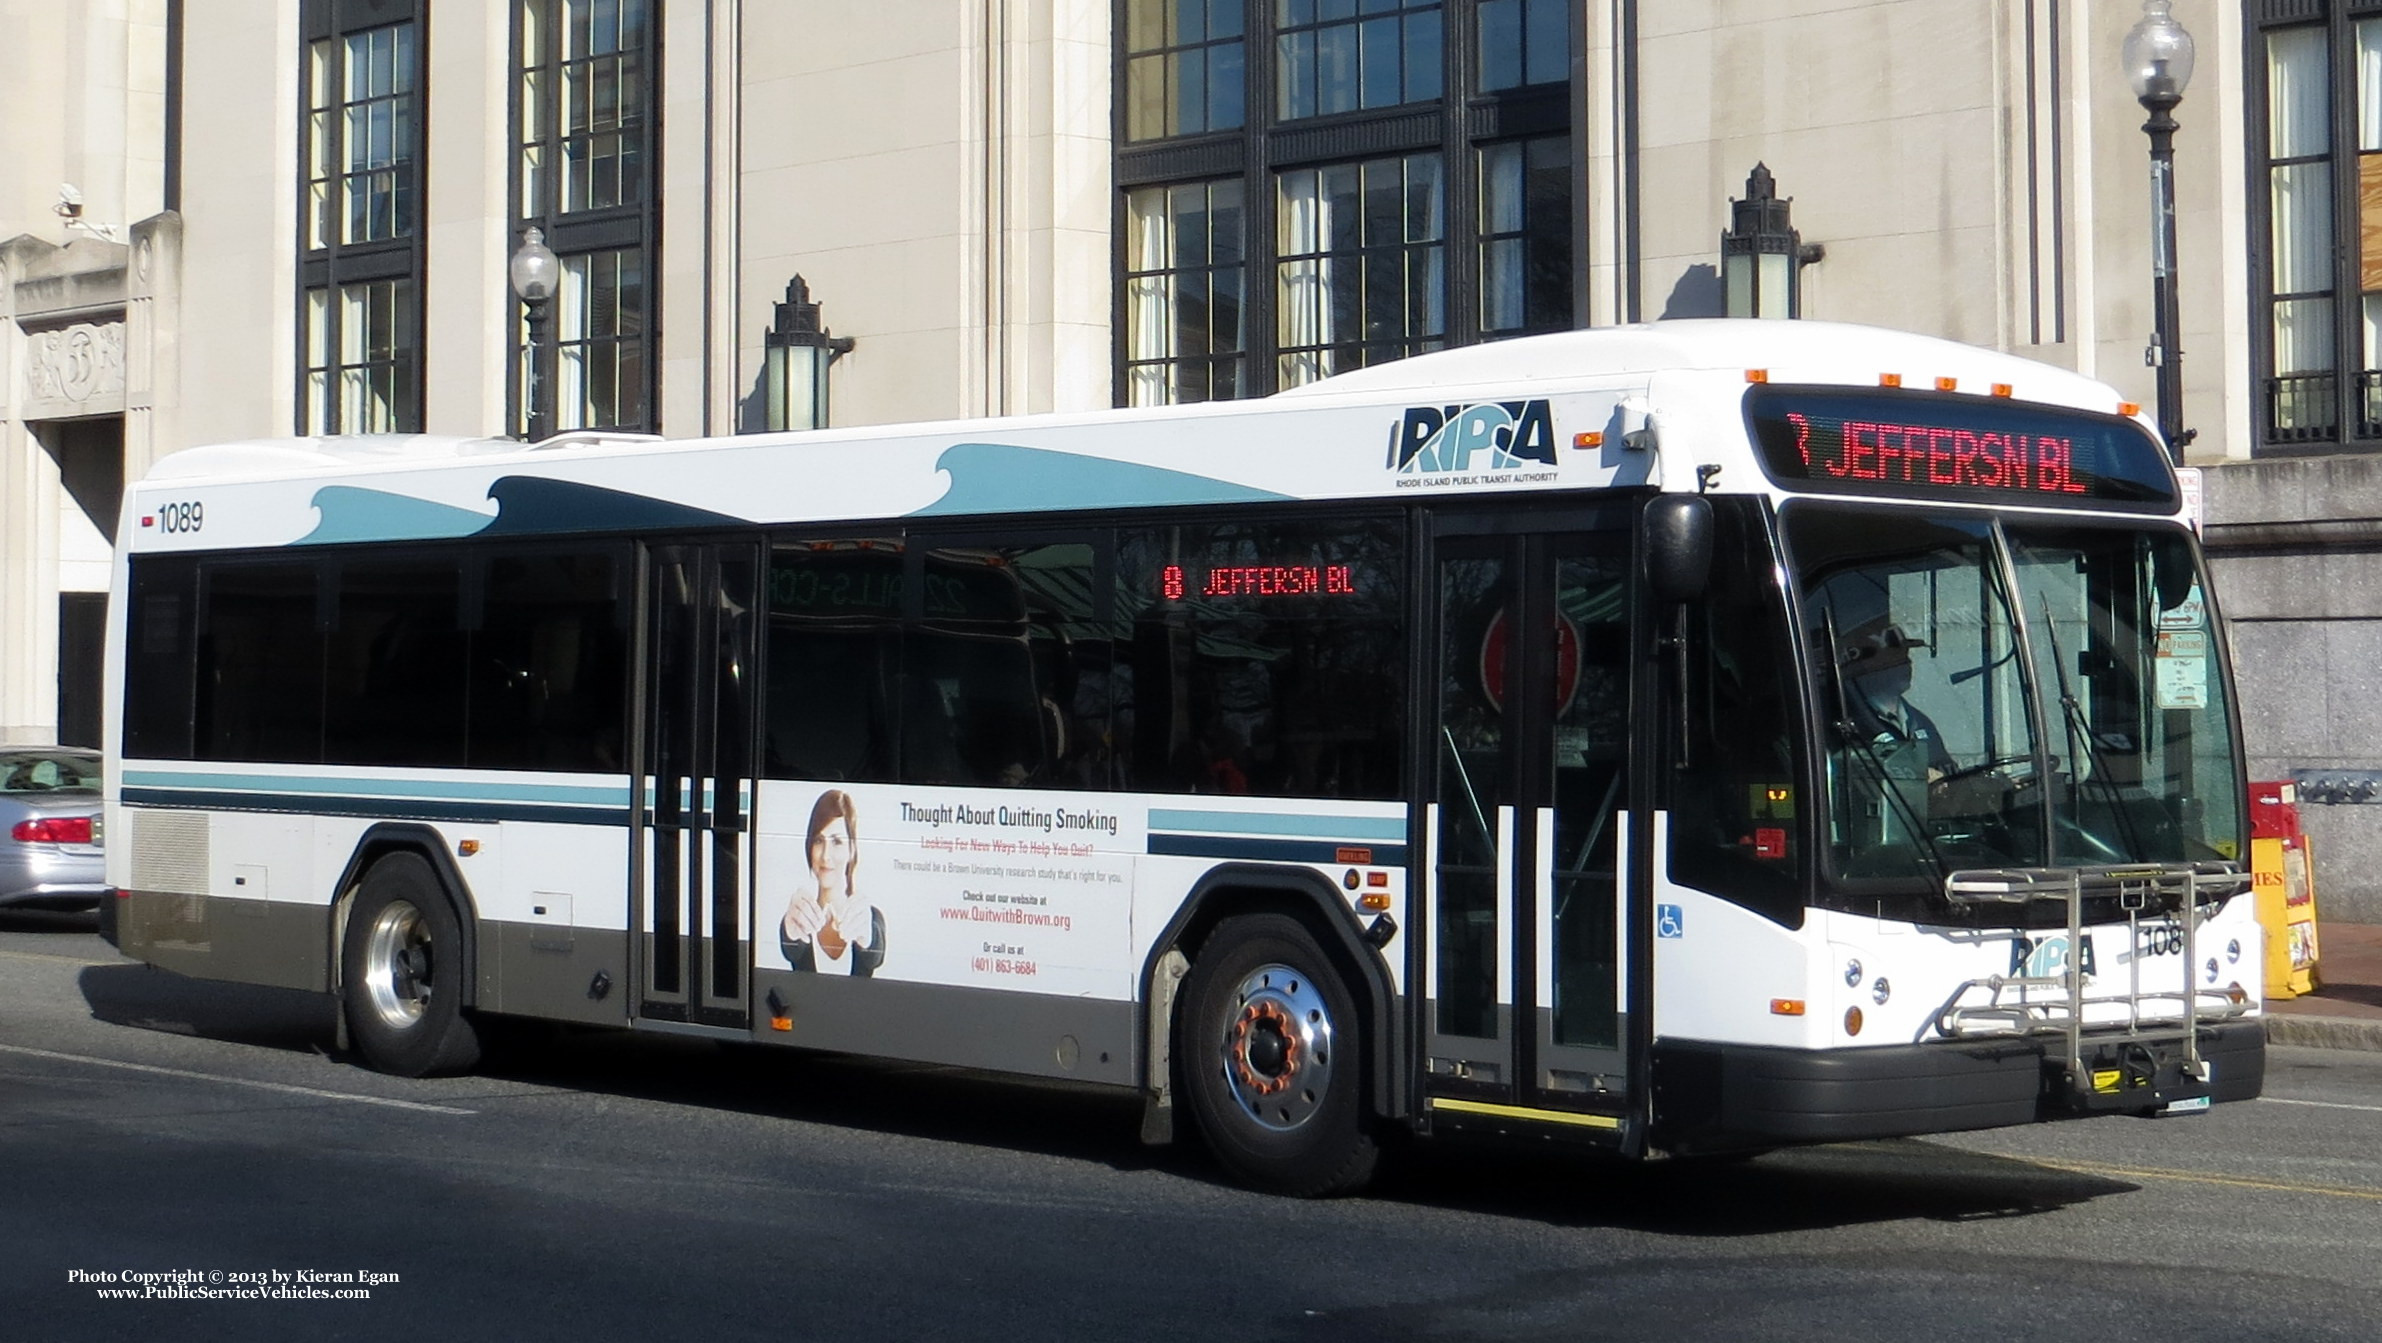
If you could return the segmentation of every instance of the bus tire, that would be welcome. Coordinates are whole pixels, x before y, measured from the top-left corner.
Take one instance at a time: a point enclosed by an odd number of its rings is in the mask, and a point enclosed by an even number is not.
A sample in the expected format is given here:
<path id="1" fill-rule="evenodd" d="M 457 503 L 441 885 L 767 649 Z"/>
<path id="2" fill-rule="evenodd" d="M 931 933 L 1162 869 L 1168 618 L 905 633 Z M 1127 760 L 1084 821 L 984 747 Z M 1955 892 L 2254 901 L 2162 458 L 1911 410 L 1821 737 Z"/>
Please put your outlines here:
<path id="1" fill-rule="evenodd" d="M 1353 999 L 1313 935 L 1296 919 L 1276 913 L 1233 918 L 1215 929 L 1193 962 L 1177 1022 L 1175 1056 L 1190 1109 L 1208 1146 L 1230 1175 L 1254 1187 L 1301 1198 L 1353 1192 L 1371 1177 L 1379 1151 L 1364 1122 L 1361 1029 Z"/>
<path id="2" fill-rule="evenodd" d="M 453 907 L 428 863 L 417 854 L 401 852 L 382 857 L 367 871 L 348 917 L 342 950 L 341 998 L 351 1038 L 367 1063 L 377 1070 L 399 1076 L 420 1077 L 469 1070 L 480 1058 L 479 1040 L 463 1004 L 464 933 Z"/>

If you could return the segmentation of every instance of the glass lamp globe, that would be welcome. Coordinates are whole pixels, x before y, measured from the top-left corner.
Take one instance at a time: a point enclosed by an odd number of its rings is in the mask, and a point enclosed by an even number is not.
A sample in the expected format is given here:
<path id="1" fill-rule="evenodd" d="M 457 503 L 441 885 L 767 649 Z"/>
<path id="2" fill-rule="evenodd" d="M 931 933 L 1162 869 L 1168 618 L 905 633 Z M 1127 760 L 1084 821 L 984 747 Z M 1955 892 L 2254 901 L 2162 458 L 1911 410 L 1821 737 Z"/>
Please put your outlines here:
<path id="1" fill-rule="evenodd" d="M 2126 35 L 2121 51 L 2129 83 L 2139 101 L 2159 96 L 2181 97 L 2192 74 L 2195 52 L 2193 39 L 2171 14 L 2171 0 L 2144 0 L 2143 16 Z"/>

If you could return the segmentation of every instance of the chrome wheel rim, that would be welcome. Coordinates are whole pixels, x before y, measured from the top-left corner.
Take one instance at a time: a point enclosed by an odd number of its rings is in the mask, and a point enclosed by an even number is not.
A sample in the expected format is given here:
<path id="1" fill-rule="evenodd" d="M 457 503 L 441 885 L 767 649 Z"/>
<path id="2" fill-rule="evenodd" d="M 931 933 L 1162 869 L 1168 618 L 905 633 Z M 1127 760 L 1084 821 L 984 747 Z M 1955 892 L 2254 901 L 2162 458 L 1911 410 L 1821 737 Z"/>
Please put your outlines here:
<path id="1" fill-rule="evenodd" d="M 1277 1131 L 1293 1130 L 1310 1121 L 1326 1100 L 1335 1064 L 1333 1027 L 1328 1005 L 1318 986 L 1305 973 L 1278 963 L 1257 967 L 1235 988 L 1233 1014 L 1225 1024 L 1220 1063 L 1224 1082 L 1236 1105 L 1260 1126 Z"/>
<path id="2" fill-rule="evenodd" d="M 393 902 L 378 913 L 366 935 L 363 975 L 367 1000 L 374 1014 L 387 1026 L 403 1030 L 421 1020 L 433 990 L 431 932 L 419 909 L 403 900 Z"/>

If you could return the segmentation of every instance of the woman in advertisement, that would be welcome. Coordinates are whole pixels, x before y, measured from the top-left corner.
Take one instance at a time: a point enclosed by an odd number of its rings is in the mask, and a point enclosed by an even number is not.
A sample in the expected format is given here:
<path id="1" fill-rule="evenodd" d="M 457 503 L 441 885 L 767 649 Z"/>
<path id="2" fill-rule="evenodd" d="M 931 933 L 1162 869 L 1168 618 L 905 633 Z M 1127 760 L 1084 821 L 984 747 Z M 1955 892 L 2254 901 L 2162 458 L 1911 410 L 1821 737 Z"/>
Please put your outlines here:
<path id="1" fill-rule="evenodd" d="M 781 946 L 792 970 L 871 977 L 884 960 L 886 933 L 882 913 L 855 893 L 853 877 L 857 864 L 856 812 L 852 799 L 841 790 L 828 790 L 815 801 L 805 832 L 808 863 L 813 880 L 811 887 L 795 891 L 781 925 Z"/>

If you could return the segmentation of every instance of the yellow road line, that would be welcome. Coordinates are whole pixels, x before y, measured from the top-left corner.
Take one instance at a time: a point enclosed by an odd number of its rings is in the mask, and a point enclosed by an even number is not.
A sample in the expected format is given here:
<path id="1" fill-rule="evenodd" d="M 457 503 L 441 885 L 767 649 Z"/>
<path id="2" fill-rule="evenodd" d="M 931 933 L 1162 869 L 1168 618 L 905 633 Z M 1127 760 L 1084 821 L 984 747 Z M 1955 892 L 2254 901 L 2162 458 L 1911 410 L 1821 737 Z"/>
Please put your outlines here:
<path id="1" fill-rule="evenodd" d="M 2296 1193 L 2382 1202 L 2382 1190 L 2316 1185 L 2282 1181 L 2271 1181 L 2187 1171 L 2144 1168 L 2125 1168 L 2020 1156 L 2011 1158 L 2034 1165 L 2080 1174 L 2136 1180 L 2167 1180 L 2273 1192 Z"/>
<path id="2" fill-rule="evenodd" d="M 53 954 L 7 950 L 0 950 L 0 957 L 15 959 L 52 962 L 80 965 L 93 965 L 138 964 L 131 961 L 122 959 L 104 960 Z"/>

